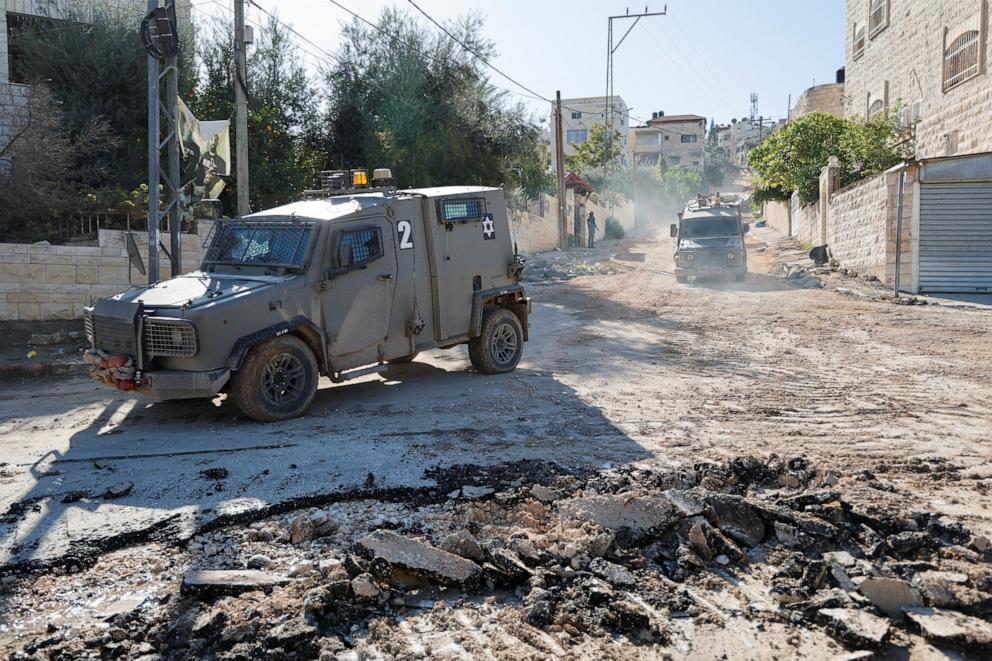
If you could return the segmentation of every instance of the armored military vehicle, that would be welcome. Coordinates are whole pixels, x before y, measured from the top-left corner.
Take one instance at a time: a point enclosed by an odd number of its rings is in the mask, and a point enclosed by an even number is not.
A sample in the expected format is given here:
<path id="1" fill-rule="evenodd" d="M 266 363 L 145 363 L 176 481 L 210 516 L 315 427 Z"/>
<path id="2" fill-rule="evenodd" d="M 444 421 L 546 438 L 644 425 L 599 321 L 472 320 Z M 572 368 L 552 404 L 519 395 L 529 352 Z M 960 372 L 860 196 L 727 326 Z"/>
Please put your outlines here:
<path id="1" fill-rule="evenodd" d="M 698 199 L 691 201 L 679 215 L 679 223 L 670 225 L 671 236 L 676 239 L 675 274 L 677 282 L 685 283 L 691 278 L 733 277 L 739 281 L 745 280 L 747 270 L 747 255 L 743 237 L 749 230 L 749 225 L 743 222 L 738 204 L 725 201 L 717 197 L 699 195 Z"/>
<path id="2" fill-rule="evenodd" d="M 85 314 L 92 377 L 101 382 L 163 400 L 212 397 L 223 390 L 248 417 L 268 422 L 302 415 L 314 399 L 320 374 L 340 382 L 386 369 L 386 364 L 412 361 L 421 351 L 467 344 L 470 361 L 479 372 L 496 375 L 516 368 L 528 337 L 530 302 L 519 282 L 524 265 L 511 240 L 503 190 L 472 186 L 398 190 L 388 187 L 389 171 L 376 170 L 370 187 L 368 171 L 323 173 L 324 189 L 309 192 L 302 201 L 241 218 L 215 221 L 200 270 L 99 301 Z"/>

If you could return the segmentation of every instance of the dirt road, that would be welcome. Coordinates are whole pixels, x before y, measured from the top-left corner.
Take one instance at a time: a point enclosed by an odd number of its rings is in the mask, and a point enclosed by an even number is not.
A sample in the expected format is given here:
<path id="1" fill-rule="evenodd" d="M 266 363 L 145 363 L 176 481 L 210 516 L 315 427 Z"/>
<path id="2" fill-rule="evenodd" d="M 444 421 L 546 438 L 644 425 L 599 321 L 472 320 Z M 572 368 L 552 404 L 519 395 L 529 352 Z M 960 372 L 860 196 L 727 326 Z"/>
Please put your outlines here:
<path id="1" fill-rule="evenodd" d="M 0 402 L 0 569 L 7 572 L 0 598 L 0 644 L 14 650 L 85 619 L 100 620 L 99 610 L 134 590 L 146 596 L 176 593 L 180 572 L 203 564 L 243 566 L 259 536 L 240 523 L 290 520 L 282 514 L 309 507 L 326 507 L 351 523 L 335 547 L 340 552 L 377 525 L 412 526 L 433 537 L 456 519 L 430 527 L 431 518 L 471 500 L 570 473 L 630 465 L 658 471 L 754 456 L 803 457 L 817 475 L 839 475 L 854 490 L 861 479 L 880 479 L 904 508 L 953 517 L 978 535 L 992 536 L 992 366 L 989 359 L 992 311 L 975 307 L 903 306 L 844 295 L 830 281 L 824 289 L 801 289 L 768 274 L 780 242 L 763 229 L 753 234 L 752 271 L 745 283 L 674 283 L 670 239 L 607 245 L 611 275 L 586 275 L 564 283 L 533 285 L 532 339 L 520 369 L 508 376 L 486 377 L 470 372 L 465 351 L 435 352 L 383 375 L 339 386 L 323 385 L 308 416 L 290 423 L 266 426 L 241 419 L 230 403 L 152 403 L 110 393 L 82 378 L 3 386 Z M 621 640 L 602 642 L 531 632 L 490 597 L 463 612 L 451 605 L 402 622 L 402 634 L 372 636 L 361 616 L 348 619 L 340 655 L 423 656 L 444 649 L 451 658 L 602 654 L 637 657 L 646 651 Z M 757 625 L 741 614 L 743 595 L 735 608 L 715 607 L 711 618 L 683 620 L 651 654 L 706 658 L 747 646 L 750 658 L 774 658 L 796 652 L 820 659 L 841 652 L 822 631 L 791 630 L 779 622 Z M 81 576 L 68 587 L 28 572 L 51 565 Z M 86 646 L 125 643 L 127 654 L 162 652 L 164 644 L 113 639 Z M 493 466 L 492 488 L 458 497 L 460 485 L 489 485 L 471 466 Z M 902 646 L 924 656 L 934 651 L 916 638 Z M 753 573 L 736 586 L 744 595 L 759 589 Z M 230 557 L 205 552 L 211 546 L 230 550 Z M 300 559 L 290 554 L 281 566 L 289 570 Z M 120 585 L 106 584 L 117 567 Z"/>

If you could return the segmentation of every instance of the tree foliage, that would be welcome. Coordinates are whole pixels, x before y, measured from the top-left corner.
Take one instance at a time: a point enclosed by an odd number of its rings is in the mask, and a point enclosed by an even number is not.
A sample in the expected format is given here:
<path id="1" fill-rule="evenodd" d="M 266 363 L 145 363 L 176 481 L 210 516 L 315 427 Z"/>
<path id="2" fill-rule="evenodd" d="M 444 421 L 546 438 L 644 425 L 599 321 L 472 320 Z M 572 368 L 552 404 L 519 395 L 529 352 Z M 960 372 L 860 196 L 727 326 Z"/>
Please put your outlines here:
<path id="1" fill-rule="evenodd" d="M 548 175 L 548 151 L 538 149 L 539 131 L 521 104 L 510 104 L 503 91 L 491 84 L 480 61 L 446 36 L 423 26 L 405 12 L 386 8 L 378 18 L 378 30 L 356 20 L 344 27 L 336 62 L 325 71 L 325 82 L 329 97 L 325 166 L 337 168 L 364 167 L 390 167 L 401 185 L 429 186 L 455 183 L 496 185 L 504 183 L 532 194 L 554 187 Z M 487 59 L 495 55 L 494 45 L 486 39 L 482 18 L 470 13 L 447 26 L 458 39 Z"/>
<path id="2" fill-rule="evenodd" d="M 748 158 L 756 200 L 787 199 L 794 191 L 798 192 L 801 203 L 808 206 L 819 199 L 819 175 L 831 156 L 837 156 L 840 163 L 840 184 L 845 186 L 883 171 L 899 163 L 903 156 L 897 145 L 897 132 L 893 123 L 888 117 L 880 116 L 867 120 L 855 119 L 843 120 L 824 113 L 811 113 L 770 134 L 766 139 L 750 151 Z"/>

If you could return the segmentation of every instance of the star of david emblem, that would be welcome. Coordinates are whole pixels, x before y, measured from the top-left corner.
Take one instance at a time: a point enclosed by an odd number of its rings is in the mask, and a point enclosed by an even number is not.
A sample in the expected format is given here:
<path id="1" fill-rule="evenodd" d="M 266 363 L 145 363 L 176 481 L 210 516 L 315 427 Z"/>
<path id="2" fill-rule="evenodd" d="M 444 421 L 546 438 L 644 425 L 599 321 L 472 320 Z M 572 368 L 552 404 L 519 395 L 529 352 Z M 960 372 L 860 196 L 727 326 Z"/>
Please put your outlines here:
<path id="1" fill-rule="evenodd" d="M 484 218 L 482 225 L 484 240 L 491 240 L 495 238 L 496 231 L 492 215 L 487 214 Z"/>

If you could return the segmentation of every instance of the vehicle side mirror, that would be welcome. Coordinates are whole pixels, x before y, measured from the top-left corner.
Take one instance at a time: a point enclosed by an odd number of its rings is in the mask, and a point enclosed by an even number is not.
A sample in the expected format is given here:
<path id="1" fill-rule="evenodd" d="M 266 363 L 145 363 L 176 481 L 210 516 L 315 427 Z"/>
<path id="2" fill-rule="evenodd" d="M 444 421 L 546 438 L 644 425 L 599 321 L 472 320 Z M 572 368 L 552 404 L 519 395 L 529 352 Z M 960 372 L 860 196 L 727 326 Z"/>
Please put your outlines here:
<path id="1" fill-rule="evenodd" d="M 750 227 L 749 223 L 744 223 L 742 227 L 743 233 L 745 233 L 745 234 L 749 232 Z"/>
<path id="2" fill-rule="evenodd" d="M 671 224 L 670 227 L 670 234 L 672 238 L 676 238 L 678 235 L 678 225 L 676 224 Z"/>
<path id="3" fill-rule="evenodd" d="M 352 254 L 351 245 L 343 244 L 338 246 L 338 268 L 349 268 L 352 264 Z"/>

